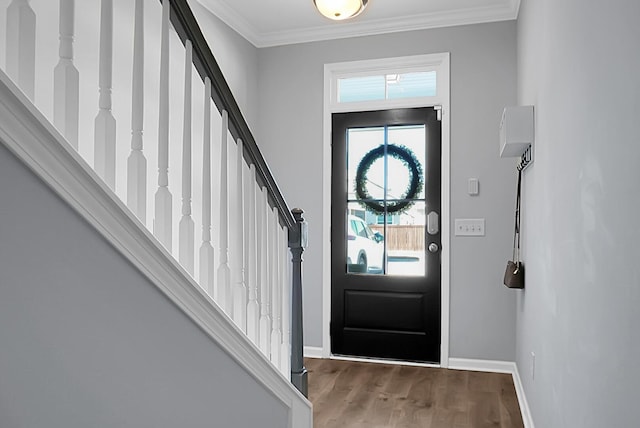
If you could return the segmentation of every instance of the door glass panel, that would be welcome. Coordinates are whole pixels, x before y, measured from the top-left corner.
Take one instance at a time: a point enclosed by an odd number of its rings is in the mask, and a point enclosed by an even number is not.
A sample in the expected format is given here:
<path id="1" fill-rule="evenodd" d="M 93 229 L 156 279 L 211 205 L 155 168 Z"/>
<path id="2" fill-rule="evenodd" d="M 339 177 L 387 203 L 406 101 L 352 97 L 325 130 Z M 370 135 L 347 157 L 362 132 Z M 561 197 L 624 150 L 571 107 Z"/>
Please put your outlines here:
<path id="1" fill-rule="evenodd" d="M 425 146 L 426 136 L 426 129 L 424 125 L 416 126 L 392 126 L 388 127 L 388 137 L 389 143 L 403 146 L 410 150 L 423 168 L 426 164 Z M 398 190 L 403 193 L 406 188 L 409 177 L 406 171 L 406 167 L 399 161 L 394 158 L 396 168 L 389 168 L 390 186 L 393 179 L 401 180 L 404 179 L 404 185 Z M 424 177 L 427 172 L 423 170 L 423 183 L 422 190 L 414 197 L 417 199 L 424 199 L 425 195 Z M 399 181 L 396 185 L 402 185 Z M 389 199 L 394 198 L 390 194 Z"/>
<path id="2" fill-rule="evenodd" d="M 425 226 L 426 222 L 425 205 L 424 201 L 418 201 L 409 210 L 401 214 L 389 216 L 391 221 L 386 226 L 385 239 L 387 255 L 387 273 L 390 275 L 413 276 L 418 276 L 425 275 Z"/>
<path id="3" fill-rule="evenodd" d="M 350 128 L 347 132 L 347 154 L 348 182 L 346 222 L 347 249 L 346 272 L 352 274 L 425 275 L 425 226 L 426 222 L 424 180 L 426 130 L 424 125 L 405 125 L 364 128 Z"/>
<path id="4" fill-rule="evenodd" d="M 383 229 L 377 228 L 377 222 L 378 216 L 370 210 L 365 209 L 357 202 L 348 203 L 347 223 L 347 272 L 355 274 L 382 274 L 384 271 L 384 246 Z"/>
<path id="5" fill-rule="evenodd" d="M 347 136 L 347 142 L 348 150 L 347 154 L 348 168 L 348 196 L 349 200 L 355 200 L 355 183 L 358 166 L 365 155 L 377 147 L 384 144 L 385 140 L 385 131 L 384 127 L 376 127 L 372 128 L 349 128 Z M 372 198 L 384 200 L 384 159 L 379 159 L 370 167 L 366 176 L 367 182 L 367 188 Z"/>

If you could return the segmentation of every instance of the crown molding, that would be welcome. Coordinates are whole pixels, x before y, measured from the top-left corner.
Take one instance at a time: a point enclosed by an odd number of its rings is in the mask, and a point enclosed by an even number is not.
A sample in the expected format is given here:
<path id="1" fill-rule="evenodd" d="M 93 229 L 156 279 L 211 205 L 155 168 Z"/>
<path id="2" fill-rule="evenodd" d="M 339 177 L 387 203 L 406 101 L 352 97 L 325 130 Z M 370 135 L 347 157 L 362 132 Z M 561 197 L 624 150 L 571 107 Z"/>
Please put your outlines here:
<path id="1" fill-rule="evenodd" d="M 226 2 L 222 1 L 209 2 L 206 4 L 198 0 L 188 0 L 189 3 L 196 2 L 203 8 L 207 10 L 222 21 L 256 47 L 259 47 L 261 36 L 247 20 L 233 9 L 228 6 Z"/>
<path id="2" fill-rule="evenodd" d="M 348 25 L 335 25 L 296 30 L 260 34 L 257 47 L 270 47 L 289 44 L 300 43 L 385 34 L 408 31 L 430 29 L 455 26 L 512 20 L 516 19 L 519 4 L 519 0 L 512 0 L 508 6 L 496 6 L 416 15 L 406 17 L 367 21 L 353 22 Z"/>
<path id="3" fill-rule="evenodd" d="M 347 26 L 343 23 L 332 23 L 322 26 L 299 29 L 260 33 L 244 18 L 223 2 L 214 2 L 210 5 L 203 6 L 254 45 L 258 48 L 271 47 L 284 45 L 382 34 L 474 24 L 512 20 L 517 19 L 521 0 L 508 0 L 507 4 L 430 13 L 385 19 L 350 22 Z"/>

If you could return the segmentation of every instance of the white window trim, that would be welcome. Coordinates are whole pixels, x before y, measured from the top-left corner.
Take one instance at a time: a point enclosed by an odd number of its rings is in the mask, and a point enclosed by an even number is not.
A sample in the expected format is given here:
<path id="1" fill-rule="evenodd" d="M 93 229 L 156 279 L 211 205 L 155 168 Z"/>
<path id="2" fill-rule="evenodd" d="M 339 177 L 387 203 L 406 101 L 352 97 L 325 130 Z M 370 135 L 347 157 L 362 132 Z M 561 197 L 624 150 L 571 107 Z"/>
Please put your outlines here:
<path id="1" fill-rule="evenodd" d="M 323 149 L 323 212 L 322 239 L 322 277 L 323 299 L 322 344 L 321 357 L 331 358 L 330 340 L 331 288 L 331 114 L 341 112 L 385 110 L 399 108 L 441 106 L 443 112 L 442 119 L 442 197 L 441 220 L 442 239 L 441 320 L 441 367 L 449 367 L 450 263 L 450 53 L 442 53 L 371 60 L 325 64 L 324 71 Z M 337 79 L 381 74 L 390 74 L 433 70 L 437 71 L 437 83 L 436 96 L 415 98 L 378 100 L 362 102 L 337 102 Z"/>

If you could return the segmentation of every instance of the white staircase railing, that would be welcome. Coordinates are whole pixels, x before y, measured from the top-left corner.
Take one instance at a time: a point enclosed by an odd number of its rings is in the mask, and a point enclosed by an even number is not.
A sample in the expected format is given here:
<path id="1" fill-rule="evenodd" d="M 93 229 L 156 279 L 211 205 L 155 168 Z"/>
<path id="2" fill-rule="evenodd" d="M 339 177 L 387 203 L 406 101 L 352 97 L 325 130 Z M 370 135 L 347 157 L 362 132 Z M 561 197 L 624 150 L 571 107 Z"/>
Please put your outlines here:
<path id="1" fill-rule="evenodd" d="M 306 372 L 302 364 L 301 308 L 292 311 L 292 305 L 301 305 L 300 289 L 292 294 L 292 285 L 300 287 L 300 278 L 289 278 L 290 270 L 299 276 L 299 265 L 291 268 L 288 247 L 301 251 L 306 243 L 306 229 L 299 211 L 296 218 L 291 214 L 207 45 L 186 0 L 152 2 L 141 0 L 122 2 L 111 0 L 63 0 L 36 3 L 28 0 L 6 0 L 0 4 L 0 18 L 6 22 L 4 68 L 5 72 L 110 188 L 177 261 L 272 364 L 282 374 L 301 388 L 306 384 Z M 196 226 L 201 227 L 201 239 L 195 240 Z M 122 17 L 133 24 L 131 28 L 124 26 Z M 152 172 L 157 171 L 157 180 L 148 180 Z M 172 195 L 180 195 L 181 203 L 175 203 Z M 58 15 L 58 27 L 50 18 Z M 50 52 L 59 52 L 52 62 Z M 114 35 L 114 21 L 119 24 Z"/>
<path id="2" fill-rule="evenodd" d="M 36 35 L 36 16 L 30 4 L 30 0 L 12 0 L 6 11 L 6 63 L 5 68 L 7 75 L 15 81 L 29 99 L 34 100 L 35 75 Z"/>
<path id="3" fill-rule="evenodd" d="M 75 0 L 60 0 L 59 30 L 59 62 L 54 71 L 54 103 L 53 122 L 73 147 L 78 149 L 79 87 L 79 74 L 73 62 L 74 22 Z"/>
<path id="4" fill-rule="evenodd" d="M 127 163 L 127 205 L 136 216 L 142 221 L 146 220 L 147 176 L 147 161 L 143 152 L 143 129 L 144 107 L 144 0 L 135 0 L 135 5 L 132 78 L 131 135 L 131 151 Z"/>

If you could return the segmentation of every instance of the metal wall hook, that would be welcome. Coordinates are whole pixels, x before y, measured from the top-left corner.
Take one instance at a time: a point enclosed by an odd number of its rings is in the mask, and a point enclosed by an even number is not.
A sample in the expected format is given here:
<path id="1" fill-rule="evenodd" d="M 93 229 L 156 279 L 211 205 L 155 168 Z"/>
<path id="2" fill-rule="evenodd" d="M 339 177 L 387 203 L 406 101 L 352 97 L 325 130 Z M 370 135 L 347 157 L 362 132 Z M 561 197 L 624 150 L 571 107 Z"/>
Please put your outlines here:
<path id="1" fill-rule="evenodd" d="M 520 171 L 524 171 L 526 167 L 532 163 L 533 161 L 533 156 L 532 145 L 529 145 L 528 147 L 520 157 L 517 166 L 517 170 Z"/>

